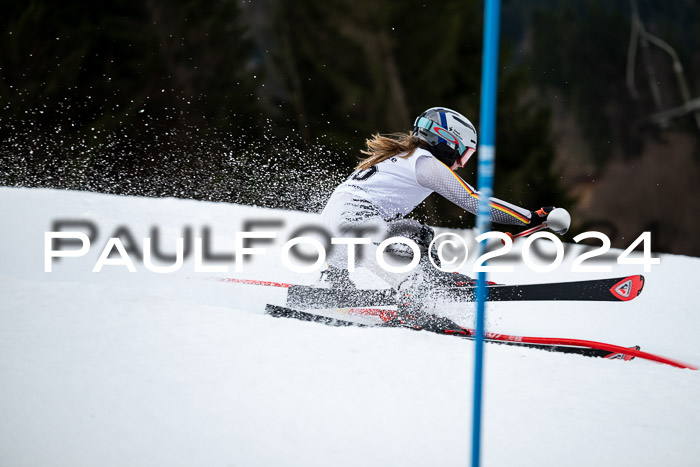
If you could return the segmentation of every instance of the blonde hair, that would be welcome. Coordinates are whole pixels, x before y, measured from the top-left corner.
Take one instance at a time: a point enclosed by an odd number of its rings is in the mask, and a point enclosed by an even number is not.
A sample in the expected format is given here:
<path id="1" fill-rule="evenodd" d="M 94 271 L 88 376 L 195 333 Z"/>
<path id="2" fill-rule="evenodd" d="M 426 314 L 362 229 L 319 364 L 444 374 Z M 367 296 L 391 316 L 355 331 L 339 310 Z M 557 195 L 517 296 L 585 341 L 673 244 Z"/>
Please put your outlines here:
<path id="1" fill-rule="evenodd" d="M 415 137 L 412 132 L 407 133 L 395 133 L 386 135 L 382 135 L 378 133 L 374 134 L 371 138 L 366 140 L 367 149 L 360 152 L 368 156 L 357 164 L 356 169 L 365 170 L 378 163 L 402 153 L 407 153 L 401 158 L 407 158 L 411 156 L 416 149 L 422 145 L 422 142 Z"/>

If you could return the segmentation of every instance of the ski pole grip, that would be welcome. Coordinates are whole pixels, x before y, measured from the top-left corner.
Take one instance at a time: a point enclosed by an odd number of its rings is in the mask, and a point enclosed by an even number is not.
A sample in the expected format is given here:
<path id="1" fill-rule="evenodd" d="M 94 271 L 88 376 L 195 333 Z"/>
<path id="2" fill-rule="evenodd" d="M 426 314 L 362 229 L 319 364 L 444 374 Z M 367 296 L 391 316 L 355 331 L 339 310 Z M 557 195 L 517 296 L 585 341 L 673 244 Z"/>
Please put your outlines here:
<path id="1" fill-rule="evenodd" d="M 547 217 L 547 223 L 549 228 L 553 231 L 560 235 L 565 234 L 568 230 L 570 226 L 571 222 L 571 217 L 567 210 L 560 208 L 556 208 L 550 212 Z"/>

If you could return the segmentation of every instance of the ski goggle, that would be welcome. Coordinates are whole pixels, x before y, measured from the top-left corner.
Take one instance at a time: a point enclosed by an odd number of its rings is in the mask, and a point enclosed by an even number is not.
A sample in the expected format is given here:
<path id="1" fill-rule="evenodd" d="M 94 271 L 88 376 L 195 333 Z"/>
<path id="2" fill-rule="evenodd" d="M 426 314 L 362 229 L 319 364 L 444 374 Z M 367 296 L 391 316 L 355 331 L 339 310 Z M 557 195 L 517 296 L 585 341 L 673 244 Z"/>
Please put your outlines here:
<path id="1" fill-rule="evenodd" d="M 459 155 L 456 162 L 458 163 L 460 167 L 464 167 L 468 160 L 474 153 L 477 149 L 465 146 L 452 132 L 440 126 L 432 120 L 424 117 L 419 117 L 415 123 L 416 127 L 425 129 L 429 132 L 434 134 L 446 142 L 453 144 Z"/>

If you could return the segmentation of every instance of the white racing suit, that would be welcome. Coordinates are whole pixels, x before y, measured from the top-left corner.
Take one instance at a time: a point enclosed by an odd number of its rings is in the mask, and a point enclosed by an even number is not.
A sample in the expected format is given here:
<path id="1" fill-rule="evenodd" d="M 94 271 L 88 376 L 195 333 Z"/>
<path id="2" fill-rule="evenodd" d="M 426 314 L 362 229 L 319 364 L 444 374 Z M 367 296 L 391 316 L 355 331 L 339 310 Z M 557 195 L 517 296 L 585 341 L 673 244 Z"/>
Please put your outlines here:
<path id="1" fill-rule="evenodd" d="M 411 273 L 392 273 L 385 270 L 375 260 L 376 249 L 384 239 L 395 236 L 405 237 L 414 241 L 425 252 L 432 237 L 432 228 L 428 232 L 425 226 L 414 220 L 402 219 L 430 194 L 436 192 L 472 214 L 477 214 L 480 194 L 460 178 L 457 174 L 427 151 L 419 148 L 409 158 L 402 154 L 392 157 L 365 170 L 357 170 L 334 191 L 322 213 L 322 222 L 332 237 L 370 238 L 371 244 L 363 246 L 361 258 L 356 258 L 356 266 L 365 266 L 395 289 L 409 277 Z M 495 198 L 489 198 L 491 220 L 496 223 L 526 226 L 530 221 L 530 211 Z M 348 269 L 347 247 L 337 244 L 329 254 L 327 260 L 331 267 Z M 397 256 L 413 256 L 410 250 L 393 249 Z M 420 277 L 420 268 L 433 267 L 426 261 L 422 261 L 414 277 Z"/>

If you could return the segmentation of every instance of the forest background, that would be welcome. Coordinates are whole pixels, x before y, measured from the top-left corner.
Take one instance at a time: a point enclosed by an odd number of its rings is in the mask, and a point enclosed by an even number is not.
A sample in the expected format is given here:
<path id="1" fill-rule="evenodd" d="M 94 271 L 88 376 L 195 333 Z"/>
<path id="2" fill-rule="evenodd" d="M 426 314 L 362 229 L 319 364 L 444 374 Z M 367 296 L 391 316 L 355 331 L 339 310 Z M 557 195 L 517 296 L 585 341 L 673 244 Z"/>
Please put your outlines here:
<path id="1" fill-rule="evenodd" d="M 0 185 L 49 187 L 146 196 L 171 196 L 319 212 L 331 190 L 354 169 L 367 136 L 410 130 L 415 117 L 429 106 L 456 108 L 478 125 L 482 42 L 483 1 L 255 0 L 164 0 L 91 2 L 34 0 L 2 2 L 0 11 Z M 694 0 L 542 0 L 535 2 L 503 0 L 498 95 L 495 196 L 533 210 L 549 203 L 571 210 L 574 224 L 568 238 L 585 230 L 599 230 L 610 236 L 615 247 L 627 247 L 642 231 L 651 231 L 654 251 L 700 256 L 696 232 L 700 230 L 700 6 Z M 416 212 L 416 217 L 435 225 L 464 228 L 474 226 L 474 218 L 433 194 Z M 474 184 L 476 164 L 473 160 L 459 175 Z"/>

